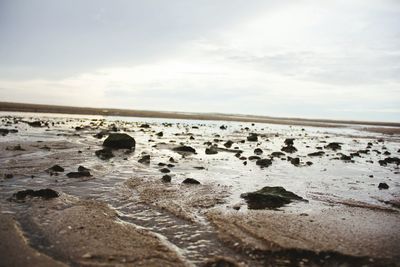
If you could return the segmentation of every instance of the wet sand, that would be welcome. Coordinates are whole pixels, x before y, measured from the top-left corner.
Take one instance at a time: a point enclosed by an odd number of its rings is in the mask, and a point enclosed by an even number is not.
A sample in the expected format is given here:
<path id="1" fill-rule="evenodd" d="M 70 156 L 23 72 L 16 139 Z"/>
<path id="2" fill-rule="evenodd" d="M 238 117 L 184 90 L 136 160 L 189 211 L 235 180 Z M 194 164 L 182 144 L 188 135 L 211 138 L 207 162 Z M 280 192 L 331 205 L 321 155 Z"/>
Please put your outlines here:
<path id="1" fill-rule="evenodd" d="M 227 266 L 399 266 L 400 217 L 398 201 L 400 197 L 399 163 L 400 135 L 394 131 L 365 131 L 364 126 L 352 125 L 329 127 L 315 127 L 238 122 L 216 122 L 164 119 L 79 116 L 52 114 L 2 113 L 0 120 L 2 132 L 0 139 L 0 225 L 0 266 L 218 266 L 223 263 Z M 307 201 L 296 201 L 273 208 L 252 209 L 241 194 L 258 190 L 266 186 L 281 186 Z M 104 160 L 95 155 L 103 147 L 104 139 L 116 133 L 126 133 L 135 138 L 135 149 L 111 149 L 114 157 Z M 54 190 L 58 195 L 48 199 L 36 196 L 31 197 L 16 193 L 29 189 L 38 190 L 47 188 Z M 67 173 L 79 173 L 78 166 L 86 167 L 91 175 L 74 178 Z M 196 152 L 183 152 L 179 149 L 182 145 L 189 146 Z M 64 171 L 48 171 L 57 163 Z M 195 179 L 198 183 L 183 183 L 188 178 Z M 269 163 L 263 167 L 257 157 Z M 384 183 L 387 189 L 377 187 Z"/>

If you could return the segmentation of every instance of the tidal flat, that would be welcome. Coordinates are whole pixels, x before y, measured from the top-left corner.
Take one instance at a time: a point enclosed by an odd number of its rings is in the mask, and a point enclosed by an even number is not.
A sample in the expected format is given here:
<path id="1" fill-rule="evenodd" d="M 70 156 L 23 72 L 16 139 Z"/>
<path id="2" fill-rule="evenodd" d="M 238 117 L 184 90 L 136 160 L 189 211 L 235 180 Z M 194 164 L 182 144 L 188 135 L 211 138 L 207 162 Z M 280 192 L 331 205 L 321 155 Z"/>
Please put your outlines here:
<path id="1" fill-rule="evenodd" d="M 400 134 L 397 127 L 391 127 L 356 124 L 318 125 L 310 126 L 227 121 L 175 119 L 9 112 L 0 112 L 0 266 L 400 266 Z"/>

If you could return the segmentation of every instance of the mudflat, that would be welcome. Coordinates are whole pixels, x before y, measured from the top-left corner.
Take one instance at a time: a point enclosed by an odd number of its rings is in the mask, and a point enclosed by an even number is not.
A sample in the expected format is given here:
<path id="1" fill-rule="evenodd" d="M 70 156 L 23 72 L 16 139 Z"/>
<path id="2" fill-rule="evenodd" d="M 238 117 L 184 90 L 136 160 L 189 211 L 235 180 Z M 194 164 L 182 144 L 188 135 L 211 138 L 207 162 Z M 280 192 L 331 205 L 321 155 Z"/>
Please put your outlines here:
<path id="1" fill-rule="evenodd" d="M 400 135 L 396 124 L 380 124 L 283 120 L 261 122 L 252 117 L 229 119 L 225 117 L 185 117 L 181 114 L 166 118 L 157 118 L 146 113 L 143 117 L 116 116 L 52 114 L 39 113 L 31 114 L 6 111 L 0 114 L 0 238 L 0 266 L 399 266 L 400 218 Z M 38 111 L 29 106 L 25 111 Z M 73 113 L 57 108 L 58 112 Z"/>

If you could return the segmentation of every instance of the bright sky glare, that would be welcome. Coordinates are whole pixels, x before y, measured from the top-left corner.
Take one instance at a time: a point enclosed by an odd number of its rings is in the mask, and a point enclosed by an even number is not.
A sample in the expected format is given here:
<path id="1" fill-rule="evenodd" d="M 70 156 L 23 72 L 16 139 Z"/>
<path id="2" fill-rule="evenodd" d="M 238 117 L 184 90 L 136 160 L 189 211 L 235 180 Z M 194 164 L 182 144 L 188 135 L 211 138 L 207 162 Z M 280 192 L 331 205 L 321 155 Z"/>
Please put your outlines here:
<path id="1" fill-rule="evenodd" d="M 133 109 L 266 115 L 271 116 L 396 121 L 400 121 L 400 0 L 330 0 L 326 1 L 310 0 L 275 1 L 205 0 L 194 1 L 180 0 L 145 0 L 141 1 L 115 0 L 71 0 L 65 1 L 43 0 L 0 0 L 0 101 L 8 101 L 79 106 L 125 108 Z"/>

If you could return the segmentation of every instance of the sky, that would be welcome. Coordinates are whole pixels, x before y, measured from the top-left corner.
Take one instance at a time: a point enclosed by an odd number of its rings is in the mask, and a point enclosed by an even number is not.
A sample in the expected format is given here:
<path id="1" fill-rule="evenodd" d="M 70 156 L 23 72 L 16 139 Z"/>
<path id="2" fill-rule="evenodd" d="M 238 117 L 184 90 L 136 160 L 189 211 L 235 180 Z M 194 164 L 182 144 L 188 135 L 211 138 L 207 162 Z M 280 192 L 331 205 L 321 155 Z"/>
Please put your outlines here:
<path id="1" fill-rule="evenodd" d="M 150 110 L 264 115 L 269 116 L 388 121 L 400 121 L 400 0 L 251 0 L 167 0 L 71 0 L 65 1 L 43 0 L 0 0 L 0 101 L 77 106 L 119 108 Z"/>

